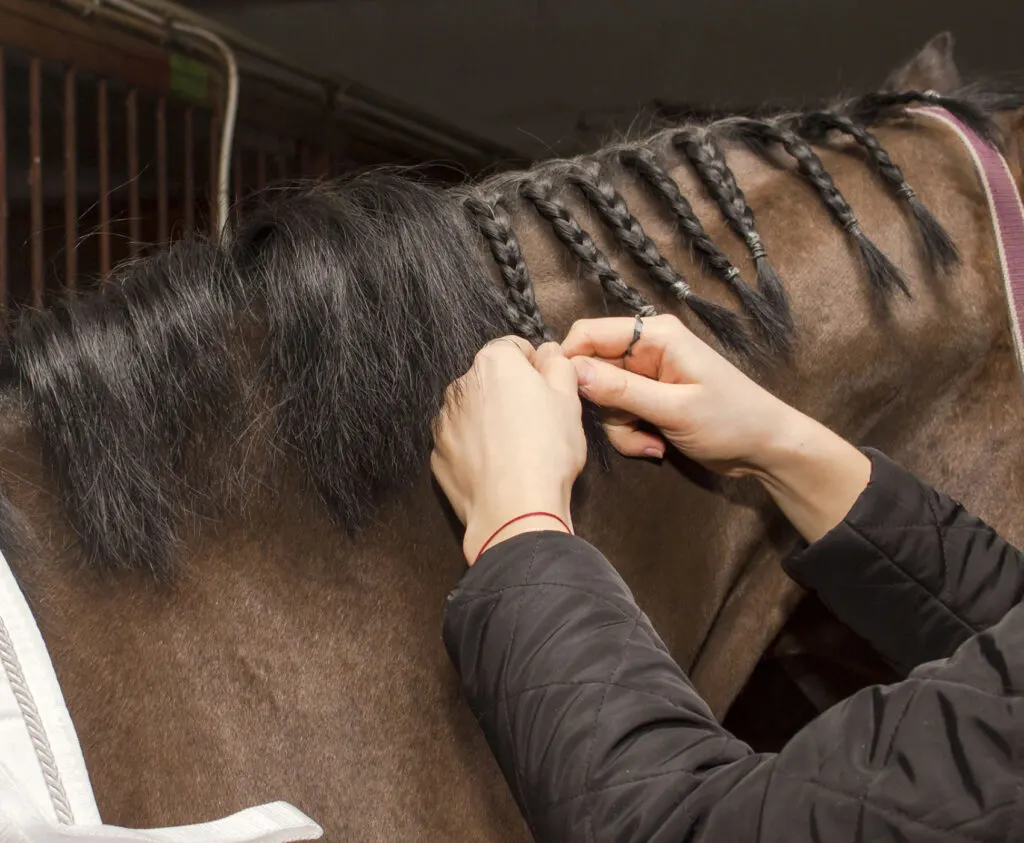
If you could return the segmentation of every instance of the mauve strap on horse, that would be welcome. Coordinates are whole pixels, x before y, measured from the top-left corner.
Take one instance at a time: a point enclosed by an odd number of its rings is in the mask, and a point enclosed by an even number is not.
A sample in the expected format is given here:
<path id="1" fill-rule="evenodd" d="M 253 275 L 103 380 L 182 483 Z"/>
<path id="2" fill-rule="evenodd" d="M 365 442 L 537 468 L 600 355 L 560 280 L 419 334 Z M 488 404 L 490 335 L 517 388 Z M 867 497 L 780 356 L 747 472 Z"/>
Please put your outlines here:
<path id="1" fill-rule="evenodd" d="M 1021 326 L 1024 321 L 1024 207 L 1010 168 L 1001 153 L 946 109 L 934 105 L 910 110 L 915 114 L 938 120 L 951 128 L 968 149 L 979 173 L 985 190 L 997 243 L 1010 318 L 1013 339 L 1019 370 L 1024 378 L 1024 345 Z"/>

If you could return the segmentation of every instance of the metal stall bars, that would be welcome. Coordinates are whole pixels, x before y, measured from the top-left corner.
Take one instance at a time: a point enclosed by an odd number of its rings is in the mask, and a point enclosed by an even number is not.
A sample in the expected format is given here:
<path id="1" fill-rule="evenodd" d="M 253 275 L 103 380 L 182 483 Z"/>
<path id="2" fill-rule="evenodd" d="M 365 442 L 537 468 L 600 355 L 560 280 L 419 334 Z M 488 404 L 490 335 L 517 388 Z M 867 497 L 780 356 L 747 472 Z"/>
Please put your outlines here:
<path id="1" fill-rule="evenodd" d="M 64 0 L 58 5 L 30 0 L 0 0 L 0 309 L 45 305 L 65 289 L 88 288 L 109 278 L 119 260 L 164 245 L 192 230 L 215 232 L 223 105 L 227 94 L 223 52 L 174 29 L 207 29 L 242 62 L 237 135 L 229 165 L 229 202 L 276 180 L 339 174 L 351 168 L 384 163 L 454 162 L 470 174 L 498 162 L 521 163 L 516 154 L 416 113 L 360 85 L 310 72 L 189 10 L 156 0 Z M 446 165 L 434 175 L 451 178 L 456 170 Z"/>

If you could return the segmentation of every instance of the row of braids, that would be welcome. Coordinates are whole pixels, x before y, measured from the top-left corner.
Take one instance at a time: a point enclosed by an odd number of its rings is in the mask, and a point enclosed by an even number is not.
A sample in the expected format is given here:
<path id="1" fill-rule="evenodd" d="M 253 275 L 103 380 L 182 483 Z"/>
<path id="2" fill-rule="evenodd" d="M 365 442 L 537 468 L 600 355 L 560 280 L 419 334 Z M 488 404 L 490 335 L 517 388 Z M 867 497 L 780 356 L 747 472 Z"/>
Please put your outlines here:
<path id="1" fill-rule="evenodd" d="M 623 167 L 643 182 L 661 201 L 704 264 L 734 293 L 744 309 L 751 317 L 772 351 L 784 352 L 788 350 L 793 323 L 784 292 L 778 283 L 775 288 L 778 294 L 773 302 L 761 292 L 755 291 L 742 279 L 740 271 L 718 247 L 707 233 L 692 207 L 666 168 L 662 166 L 654 152 L 644 147 L 623 149 L 618 156 Z"/>
<path id="2" fill-rule="evenodd" d="M 519 194 L 532 205 L 540 216 L 550 224 L 555 235 L 581 263 L 586 270 L 597 277 L 606 294 L 635 314 L 646 317 L 656 315 L 656 309 L 640 292 L 625 282 L 590 236 L 572 216 L 564 204 L 557 199 L 552 183 L 546 179 L 529 179 L 519 186 Z"/>
<path id="3" fill-rule="evenodd" d="M 788 300 L 756 226 L 755 217 L 715 137 L 707 127 L 685 127 L 668 133 L 673 148 L 689 163 L 730 227 L 745 243 L 756 268 L 756 290 L 744 282 L 739 271 L 709 237 L 691 205 L 656 153 L 644 145 L 622 146 L 601 158 L 566 162 L 513 181 L 515 198 L 525 200 L 551 227 L 553 234 L 599 282 L 608 297 L 641 317 L 655 314 L 653 304 L 624 279 L 559 197 L 558 183 L 578 189 L 619 245 L 662 287 L 686 305 L 726 347 L 745 353 L 756 350 L 736 314 L 697 295 L 680 272 L 671 265 L 631 211 L 624 197 L 604 174 L 601 161 L 614 160 L 662 203 L 705 266 L 732 291 L 771 351 L 786 352 L 793 326 Z M 991 124 L 980 107 L 930 92 L 868 94 L 838 109 L 776 119 L 731 118 L 725 130 L 771 160 L 770 147 L 777 145 L 795 161 L 798 172 L 810 183 L 831 215 L 854 242 L 873 289 L 885 295 L 898 289 L 909 295 L 904 276 L 868 236 L 811 144 L 826 141 L 831 131 L 850 137 L 863 151 L 885 184 L 910 210 L 921 236 L 924 255 L 933 271 L 946 274 L 961 260 L 951 237 L 911 189 L 902 172 L 865 125 L 903 114 L 906 106 L 917 103 L 944 107 L 985 138 L 991 138 Z M 508 318 L 515 331 L 537 345 L 551 338 L 540 314 L 526 262 L 503 200 L 471 196 L 465 200 L 466 208 L 487 243 L 506 287 Z"/>
<path id="4" fill-rule="evenodd" d="M 786 327 L 787 334 L 793 329 L 788 300 L 780 279 L 769 261 L 767 250 L 757 230 L 754 214 L 725 159 L 723 153 L 707 129 L 691 128 L 681 129 L 672 136 L 672 144 L 690 163 L 700 180 L 732 229 L 745 243 L 754 262 L 758 289 Z"/>
<path id="5" fill-rule="evenodd" d="M 763 151 L 768 144 L 778 144 L 795 160 L 798 170 L 814 188 L 833 218 L 855 242 L 873 289 L 884 295 L 898 289 L 909 296 L 909 291 L 902 273 L 866 234 L 850 205 L 838 188 L 819 157 L 809 143 L 783 124 L 740 117 L 731 124 L 736 135 L 750 142 L 753 147 Z"/>
<path id="6" fill-rule="evenodd" d="M 508 302 L 507 313 L 510 324 L 515 332 L 535 345 L 551 340 L 552 336 L 544 323 L 536 300 L 532 280 L 518 239 L 513 229 L 507 210 L 501 200 L 487 201 L 475 194 L 465 198 L 464 204 L 486 242 L 504 283 Z"/>
<path id="7" fill-rule="evenodd" d="M 464 201 L 464 206 L 487 243 L 505 285 L 508 304 L 507 311 L 509 322 L 514 332 L 537 346 L 554 339 L 541 316 L 527 264 L 504 202 L 500 198 L 491 202 L 471 193 Z M 522 195 L 538 207 L 538 212 L 551 223 L 556 235 L 585 266 L 598 277 L 605 291 L 636 314 L 646 317 L 656 315 L 656 310 L 640 293 L 625 283 L 586 233 L 554 199 L 542 197 L 548 192 L 540 185 L 535 184 L 522 190 Z M 592 402 L 584 398 L 582 402 L 582 420 L 588 443 L 588 453 L 605 470 L 610 464 L 611 446 L 604 432 L 601 410 Z"/>
<path id="8" fill-rule="evenodd" d="M 907 182 L 901 169 L 893 161 L 874 135 L 863 126 L 848 117 L 832 112 L 813 112 L 799 118 L 797 125 L 801 134 L 812 141 L 820 142 L 825 140 L 829 131 L 836 131 L 851 137 L 867 154 L 869 159 L 883 180 L 894 192 L 897 197 L 905 201 L 917 224 L 921 236 L 924 253 L 931 269 L 937 273 L 948 273 L 960 262 L 960 255 L 950 236 L 934 216 L 920 200 Z"/>
<path id="9" fill-rule="evenodd" d="M 602 176 L 600 163 L 590 160 L 573 166 L 567 177 L 569 183 L 578 188 L 618 243 L 623 246 L 636 263 L 647 271 L 651 278 L 689 308 L 714 334 L 727 347 L 743 353 L 749 353 L 754 350 L 740 321 L 733 312 L 697 295 L 684 278 L 661 253 L 654 241 L 649 237 L 639 221 L 629 210 L 627 202 L 610 181 Z"/>

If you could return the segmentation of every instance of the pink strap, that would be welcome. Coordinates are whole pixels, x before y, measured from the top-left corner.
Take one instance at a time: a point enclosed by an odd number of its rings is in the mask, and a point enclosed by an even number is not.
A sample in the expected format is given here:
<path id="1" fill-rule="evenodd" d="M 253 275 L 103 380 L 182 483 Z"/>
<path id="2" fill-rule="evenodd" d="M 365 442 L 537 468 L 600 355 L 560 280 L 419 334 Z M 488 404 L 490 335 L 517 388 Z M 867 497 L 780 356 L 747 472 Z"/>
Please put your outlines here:
<path id="1" fill-rule="evenodd" d="M 930 106 L 911 110 L 910 112 L 938 120 L 953 129 L 971 154 L 984 186 L 998 248 L 1014 343 L 1019 369 L 1024 378 L 1024 345 L 1021 326 L 1024 321 L 1024 207 L 1010 168 L 1001 153 L 945 108 Z"/>

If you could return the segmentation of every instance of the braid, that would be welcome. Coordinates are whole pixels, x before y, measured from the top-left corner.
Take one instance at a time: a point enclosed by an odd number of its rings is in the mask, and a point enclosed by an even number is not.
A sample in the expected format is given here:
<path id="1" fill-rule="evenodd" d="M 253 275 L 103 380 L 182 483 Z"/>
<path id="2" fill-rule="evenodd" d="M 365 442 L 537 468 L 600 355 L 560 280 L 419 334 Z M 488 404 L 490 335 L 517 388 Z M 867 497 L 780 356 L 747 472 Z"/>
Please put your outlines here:
<path id="1" fill-rule="evenodd" d="M 520 194 L 535 207 L 541 217 L 550 223 L 556 236 L 584 266 L 590 272 L 596 276 L 607 294 L 632 312 L 644 316 L 653 316 L 657 312 L 653 305 L 637 290 L 624 281 L 589 235 L 575 220 L 564 206 L 553 195 L 553 189 L 549 183 L 529 179 L 520 186 Z"/>
<path id="2" fill-rule="evenodd" d="M 955 244 L 942 226 L 916 195 L 906 181 L 902 171 L 893 161 L 874 135 L 864 127 L 849 118 L 830 112 L 816 112 L 804 116 L 800 122 L 801 132 L 815 140 L 822 140 L 829 130 L 835 130 L 851 136 L 866 152 L 882 178 L 894 191 L 897 196 L 907 202 L 921 234 L 926 258 L 933 271 L 946 273 L 959 263 L 960 257 Z"/>
<path id="3" fill-rule="evenodd" d="M 754 319 L 755 325 L 774 351 L 786 351 L 792 324 L 788 310 L 781 314 L 760 294 L 747 285 L 740 276 L 740 272 L 707 234 L 689 202 L 667 170 L 659 163 L 655 154 L 649 149 L 640 147 L 622 151 L 619 155 L 621 163 L 640 178 L 659 196 L 694 249 L 737 297 L 744 309 Z"/>
<path id="4" fill-rule="evenodd" d="M 746 244 L 755 265 L 758 289 L 775 311 L 781 321 L 790 329 L 792 321 L 788 300 L 780 279 L 768 259 L 767 251 L 756 228 L 755 217 L 722 152 L 707 131 L 687 127 L 672 137 L 673 145 L 680 150 L 693 167 L 705 188 L 717 204 L 732 229 Z"/>
<path id="5" fill-rule="evenodd" d="M 697 296 L 683 277 L 660 252 L 653 240 L 647 235 L 639 221 L 632 215 L 624 198 L 608 180 L 602 178 L 596 171 L 599 165 L 594 162 L 592 175 L 581 168 L 575 168 L 569 175 L 569 181 L 579 189 L 595 209 L 603 222 L 639 265 L 646 269 L 653 279 L 665 287 L 711 329 L 715 336 L 724 344 L 742 353 L 750 353 L 753 349 L 736 315 L 727 309 Z"/>
<path id="6" fill-rule="evenodd" d="M 761 143 L 769 142 L 781 145 L 796 162 L 799 170 L 814 188 L 833 217 L 848 233 L 854 239 L 874 290 L 887 294 L 896 287 L 909 296 L 909 291 L 901 273 L 865 233 L 848 202 L 836 186 L 821 160 L 809 144 L 798 137 L 793 131 L 771 122 L 743 118 L 734 124 L 740 134 L 748 136 Z"/>
<path id="7" fill-rule="evenodd" d="M 531 278 L 518 239 L 513 230 L 506 210 L 500 202 L 490 203 L 476 196 L 469 196 L 464 203 L 466 208 L 473 216 L 479 230 L 487 242 L 505 285 L 508 302 L 509 319 L 516 333 L 537 345 L 550 340 L 551 335 L 544 323 L 537 304 Z"/>

